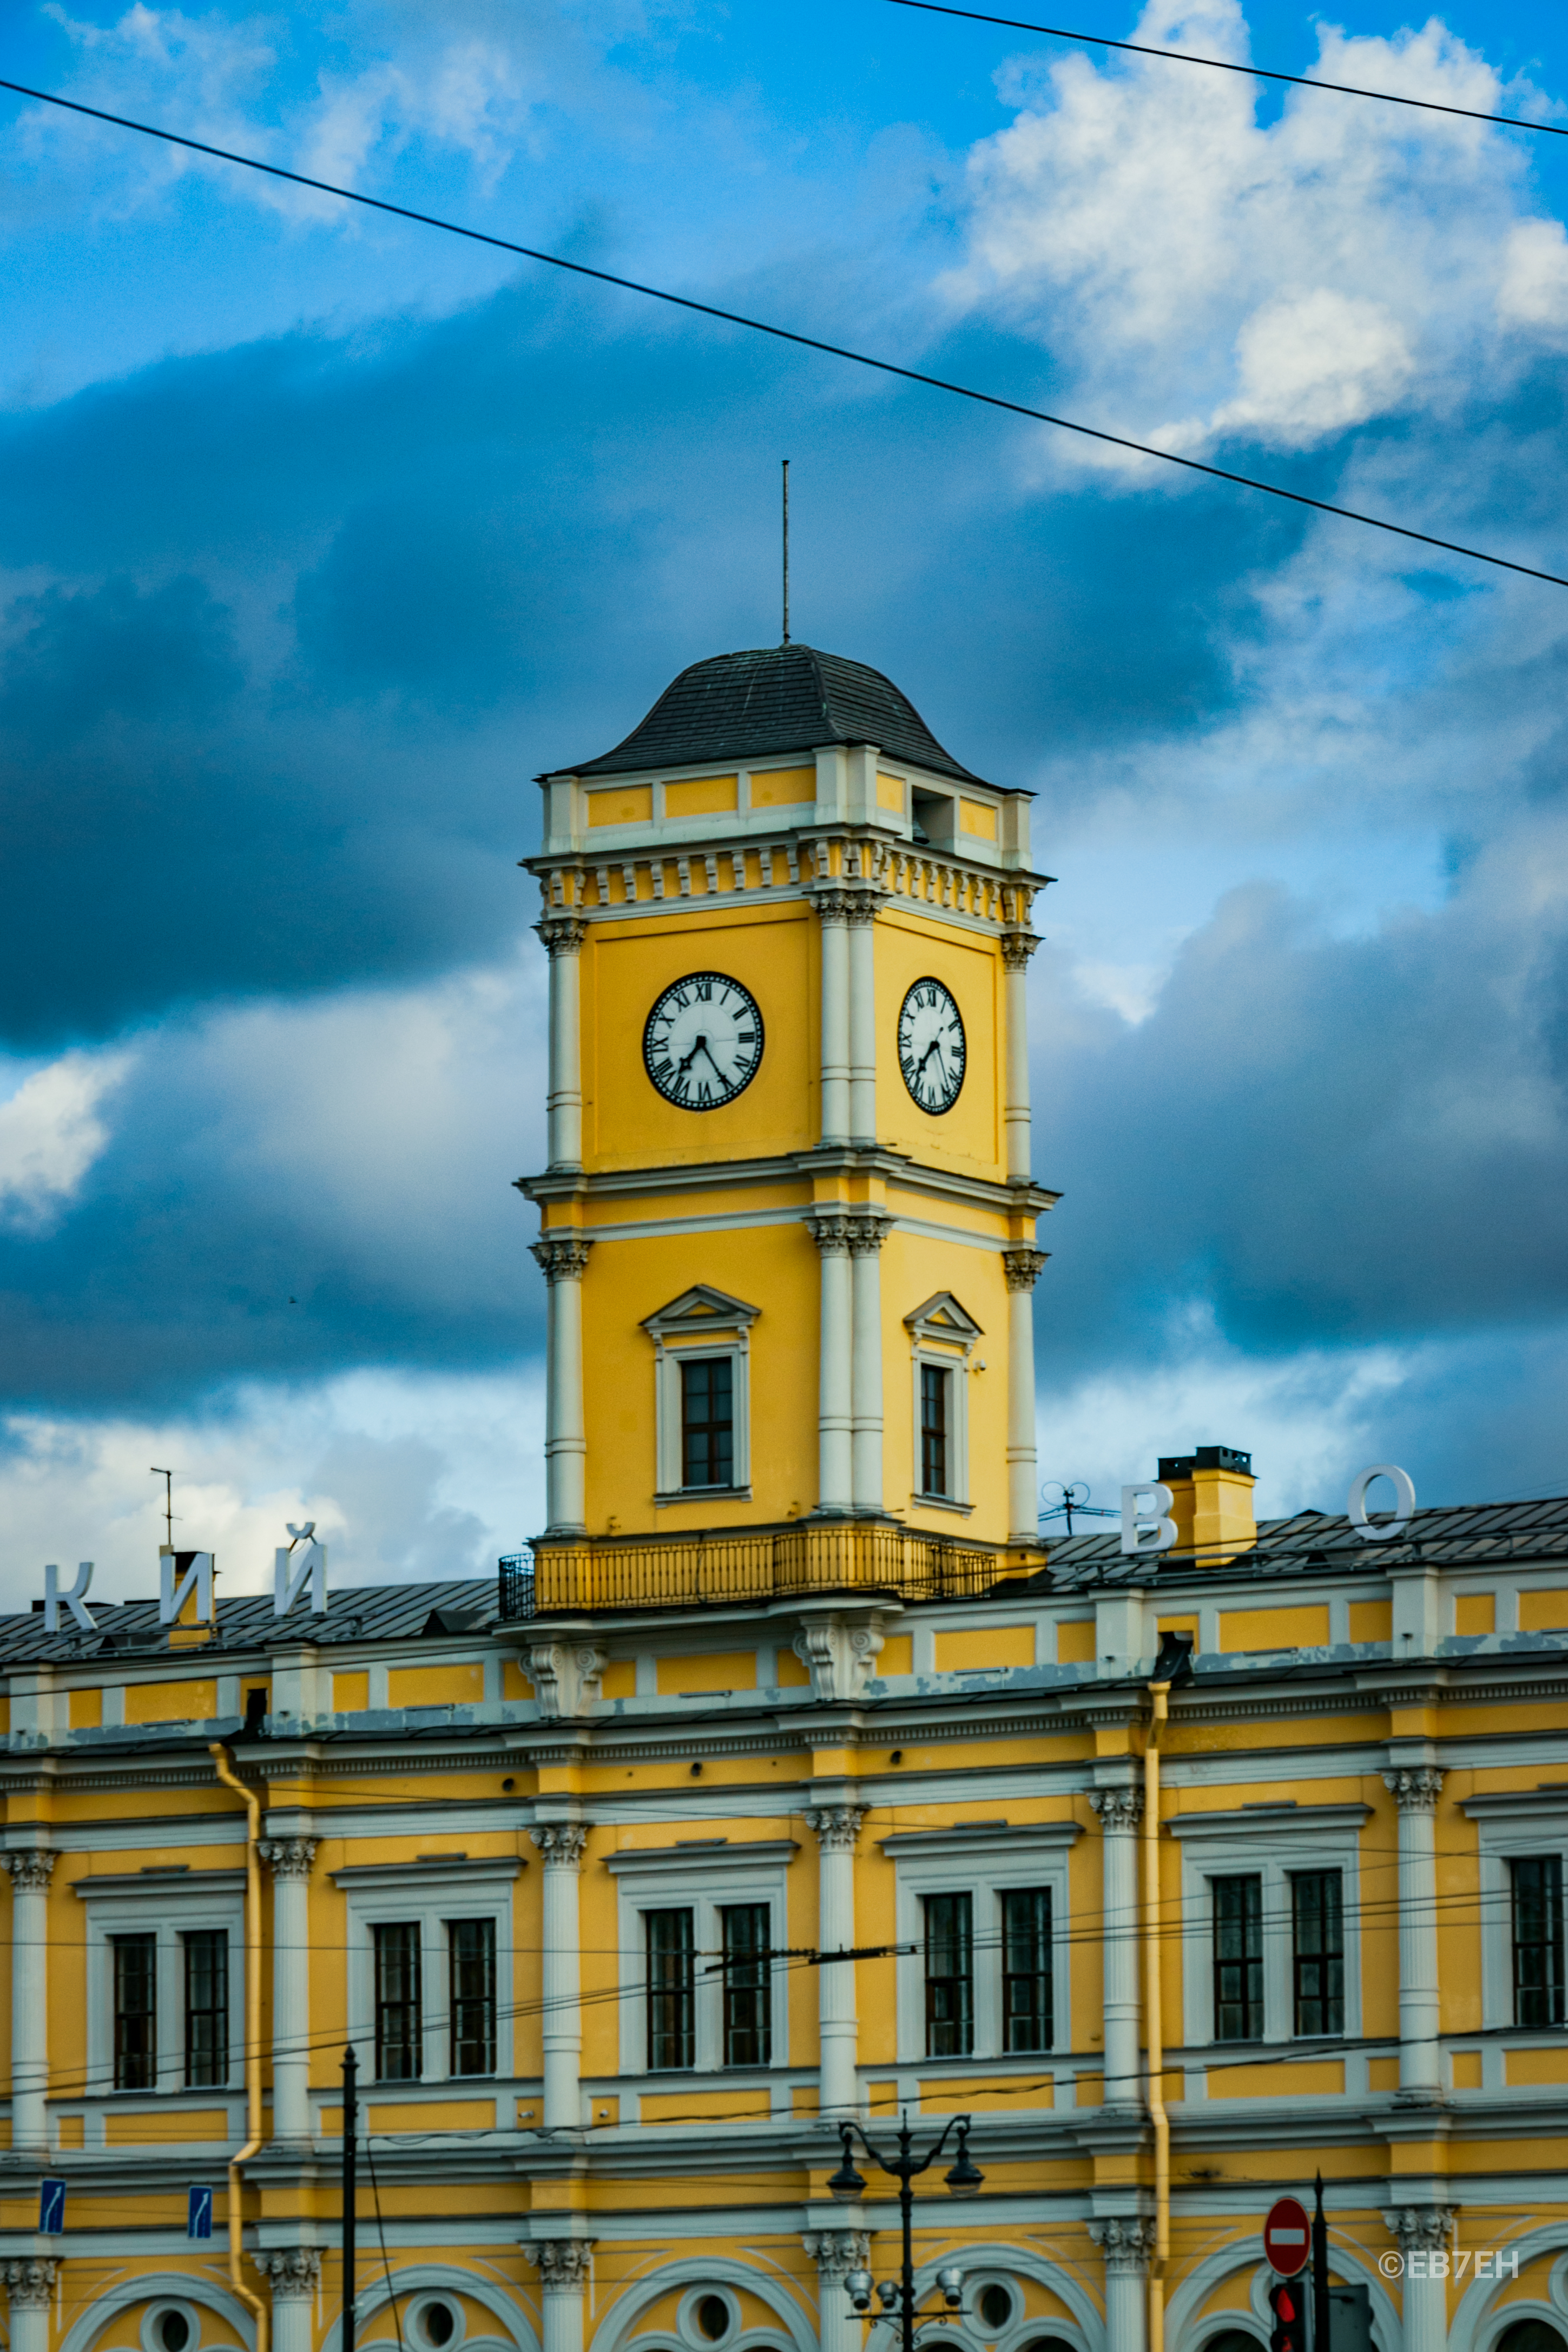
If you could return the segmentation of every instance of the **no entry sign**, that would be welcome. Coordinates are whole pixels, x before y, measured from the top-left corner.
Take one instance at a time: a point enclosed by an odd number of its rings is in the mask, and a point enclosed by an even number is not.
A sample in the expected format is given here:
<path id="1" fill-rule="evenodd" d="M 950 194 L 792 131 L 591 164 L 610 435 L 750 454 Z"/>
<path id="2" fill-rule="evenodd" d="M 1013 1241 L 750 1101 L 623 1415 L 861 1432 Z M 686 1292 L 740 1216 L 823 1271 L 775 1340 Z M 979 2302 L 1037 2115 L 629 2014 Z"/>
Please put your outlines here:
<path id="1" fill-rule="evenodd" d="M 1264 2229 L 1264 2251 L 1275 2273 L 1292 2277 L 1306 2268 L 1310 2251 L 1310 2227 L 1308 2213 L 1299 2200 L 1288 2197 L 1278 2200 L 1268 2211 Z"/>

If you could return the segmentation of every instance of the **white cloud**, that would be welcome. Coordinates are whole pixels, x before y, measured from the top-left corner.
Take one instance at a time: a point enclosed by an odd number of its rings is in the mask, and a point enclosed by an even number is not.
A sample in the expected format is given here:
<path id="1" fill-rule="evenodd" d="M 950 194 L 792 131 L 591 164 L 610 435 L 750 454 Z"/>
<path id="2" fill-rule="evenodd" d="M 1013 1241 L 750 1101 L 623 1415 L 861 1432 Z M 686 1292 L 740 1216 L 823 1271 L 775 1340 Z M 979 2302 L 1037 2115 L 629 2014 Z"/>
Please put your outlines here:
<path id="1" fill-rule="evenodd" d="M 1443 404 L 1496 374 L 1500 323 L 1528 343 L 1568 322 L 1568 254 L 1556 222 L 1533 218 L 1521 144 L 1481 124 L 1304 90 L 1291 93 L 1277 121 L 1258 122 L 1254 83 L 1158 60 L 1119 60 L 1102 68 L 1077 56 L 1009 68 L 1000 81 L 1019 110 L 1008 128 L 977 143 L 969 160 L 968 260 L 944 282 L 955 308 L 991 312 L 1047 344 L 1076 384 L 1098 395 L 1098 421 L 1185 451 L 1233 432 L 1302 448 L 1374 416 Z M 1385 41 L 1321 31 L 1319 71 L 1331 79 L 1485 110 L 1521 104 L 1487 63 L 1436 21 Z M 1136 30 L 1139 40 L 1240 58 L 1247 55 L 1247 26 L 1237 0 L 1151 0 Z M 1142 464 L 1085 448 L 1082 463 Z"/>
<path id="2" fill-rule="evenodd" d="M 27 1232 L 43 1232 L 55 1223 L 76 1195 L 84 1178 L 109 1141 L 109 1130 L 97 1114 L 103 1098 L 126 1076 L 133 1058 L 128 1052 L 100 1054 L 71 1053 L 31 1074 L 0 1108 L 0 1221 Z"/>

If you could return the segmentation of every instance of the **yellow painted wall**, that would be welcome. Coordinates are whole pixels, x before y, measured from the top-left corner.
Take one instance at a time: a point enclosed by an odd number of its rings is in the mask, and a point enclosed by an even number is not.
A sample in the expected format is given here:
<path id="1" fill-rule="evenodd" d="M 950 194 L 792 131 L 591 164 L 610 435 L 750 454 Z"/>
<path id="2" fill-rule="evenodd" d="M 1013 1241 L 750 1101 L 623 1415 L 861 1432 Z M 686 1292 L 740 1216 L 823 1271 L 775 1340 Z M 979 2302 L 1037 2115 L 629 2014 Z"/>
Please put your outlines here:
<path id="1" fill-rule="evenodd" d="M 1258 1609 L 1224 1611 L 1220 1617 L 1220 1652 L 1237 1653 L 1327 1644 L 1329 1638 L 1329 1612 L 1327 1605 L 1303 1605 L 1284 1609 Z"/>
<path id="2" fill-rule="evenodd" d="M 877 1662 L 877 1673 L 883 1677 L 905 1675 L 912 1672 L 912 1637 L 907 1634 L 896 1634 L 886 1637 Z"/>
<path id="3" fill-rule="evenodd" d="M 903 779 L 879 771 L 876 781 L 878 807 L 901 814 L 905 811 L 907 797 L 906 787 Z"/>
<path id="4" fill-rule="evenodd" d="M 752 772 L 750 782 L 751 804 L 755 809 L 780 807 L 798 808 L 800 804 L 816 801 L 816 775 L 815 766 Z"/>
<path id="5" fill-rule="evenodd" d="M 660 1696 L 756 1688 L 756 1652 L 744 1651 L 659 1657 L 657 1663 L 657 1685 Z"/>
<path id="6" fill-rule="evenodd" d="M 590 829 L 647 823 L 652 820 L 652 784 L 633 784 L 591 789 L 587 795 L 587 820 Z"/>
<path id="7" fill-rule="evenodd" d="M 937 1672 L 1031 1665 L 1035 1663 L 1035 1633 L 1031 1623 L 937 1632 L 934 1641 L 935 1663 Z"/>
<path id="8" fill-rule="evenodd" d="M 962 834 L 984 841 L 994 842 L 997 837 L 998 811 L 994 804 L 979 802 L 961 795 L 959 802 L 959 829 Z"/>
<path id="9" fill-rule="evenodd" d="M 1058 1621 L 1057 1627 L 1057 1659 L 1058 1664 L 1092 1664 L 1096 1654 L 1096 1626 L 1093 1619 Z"/>
<path id="10" fill-rule="evenodd" d="M 481 1661 L 455 1663 L 433 1663 L 406 1668 L 393 1668 L 388 1675 L 388 1703 L 395 1707 L 413 1707 L 450 1704 L 479 1704 L 484 1699 L 484 1667 Z"/>
<path id="11" fill-rule="evenodd" d="M 200 1678 L 177 1681 L 129 1685 L 124 1693 L 124 1719 L 127 1724 L 151 1724 L 160 1722 L 210 1719 L 216 1716 L 216 1684 L 212 1678 Z"/>
<path id="12" fill-rule="evenodd" d="M 100 1688 L 75 1688 L 68 1694 L 68 1708 L 69 1723 L 72 1729 L 100 1727 L 102 1719 L 102 1693 Z"/>
<path id="13" fill-rule="evenodd" d="M 961 1169 L 999 1181 L 1005 1175 L 1001 1126 L 1002 1076 L 1001 971 L 999 950 L 989 937 L 960 931 L 894 903 L 877 921 L 878 1120 L 880 1139 L 930 1166 Z M 964 1026 L 966 1055 L 965 1083 L 952 1109 L 940 1116 L 926 1112 L 912 1100 L 899 1068 L 895 1037 L 900 1009 L 910 987 L 927 975 L 942 981 L 957 1001 Z"/>
<path id="14" fill-rule="evenodd" d="M 1466 1636 L 1484 1636 L 1496 1632 L 1496 1592 L 1460 1592 L 1456 1599 L 1456 1633 Z"/>
<path id="15" fill-rule="evenodd" d="M 1519 1623 L 1521 1632 L 1568 1629 L 1568 1591 L 1521 1591 L 1519 1597 Z"/>
<path id="16" fill-rule="evenodd" d="M 1348 1610 L 1350 1639 L 1354 1643 L 1388 1642 L 1392 1637 L 1392 1602 L 1388 1601 L 1351 1601 Z"/>
<path id="17" fill-rule="evenodd" d="M 351 1671 L 334 1674 L 332 1680 L 332 1703 L 334 1711 L 347 1713 L 365 1710 L 369 1705 L 369 1671 Z"/>
<path id="18" fill-rule="evenodd" d="M 732 812 L 738 807 L 738 774 L 732 773 L 668 782 L 664 788 L 665 816 L 671 821 L 708 814 Z"/>
<path id="19" fill-rule="evenodd" d="M 1344 2068 L 1342 2062 L 1329 2061 L 1210 2066 L 1206 2075 L 1208 2097 L 1212 2100 L 1229 2098 L 1276 2098 L 1291 2101 L 1302 2097 L 1342 2095 L 1344 2089 Z"/>

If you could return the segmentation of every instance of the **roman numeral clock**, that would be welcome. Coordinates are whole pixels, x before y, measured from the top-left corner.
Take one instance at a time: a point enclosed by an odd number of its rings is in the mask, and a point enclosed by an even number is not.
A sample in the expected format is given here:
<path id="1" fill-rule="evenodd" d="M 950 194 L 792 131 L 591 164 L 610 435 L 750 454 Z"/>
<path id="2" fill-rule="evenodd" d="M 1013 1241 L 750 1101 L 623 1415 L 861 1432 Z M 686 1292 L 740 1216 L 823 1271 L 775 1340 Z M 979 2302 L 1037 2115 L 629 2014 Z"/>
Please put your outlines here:
<path id="1" fill-rule="evenodd" d="M 547 1283 L 547 1525 L 535 1549 L 541 1610 L 748 1598 L 858 1581 L 900 1591 L 977 1590 L 1037 1559 L 1033 1344 L 1037 1217 L 1057 1199 L 1031 1173 L 1026 994 L 1034 896 L 1048 879 L 1029 863 L 1029 793 L 984 780 L 952 758 L 892 681 L 860 664 L 793 645 L 707 659 L 683 673 L 613 751 L 544 774 L 539 935 L 550 955 L 548 1168 L 519 1184 L 542 1213 L 534 1255 Z"/>

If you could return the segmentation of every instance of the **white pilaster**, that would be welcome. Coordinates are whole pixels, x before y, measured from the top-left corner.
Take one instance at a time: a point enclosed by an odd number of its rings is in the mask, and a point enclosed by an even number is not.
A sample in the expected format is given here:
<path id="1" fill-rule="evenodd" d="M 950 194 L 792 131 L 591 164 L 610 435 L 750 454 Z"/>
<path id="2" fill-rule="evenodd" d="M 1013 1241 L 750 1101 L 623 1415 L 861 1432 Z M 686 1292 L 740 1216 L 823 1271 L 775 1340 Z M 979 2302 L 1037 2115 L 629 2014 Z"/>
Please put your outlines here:
<path id="1" fill-rule="evenodd" d="M 847 1142 L 850 1131 L 850 1063 L 849 965 L 847 925 L 851 896 L 841 888 L 823 886 L 810 894 L 818 915 L 821 940 L 821 1025 L 820 1046 L 821 1142 L 839 1144 Z M 825 845 L 819 845 L 818 857 L 825 860 Z M 819 877 L 826 872 L 825 862 L 818 866 Z"/>
<path id="2" fill-rule="evenodd" d="M 856 1512 L 880 1513 L 884 1507 L 883 1452 L 883 1361 L 879 1253 L 893 1220 L 878 1213 L 860 1212 L 849 1223 L 852 1322 L 851 1407 L 852 1500 Z"/>
<path id="3" fill-rule="evenodd" d="M 1101 2249 L 1105 2272 L 1106 2352 L 1147 2352 L 1147 2274 L 1154 2237 L 1154 2222 L 1136 2216 L 1093 2219 L 1088 2224 L 1089 2236 Z"/>
<path id="4" fill-rule="evenodd" d="M 549 991 L 548 1156 L 551 1169 L 576 1169 L 582 1166 L 582 1105 L 580 1041 L 580 955 L 587 927 L 581 919 L 565 915 L 549 915 L 534 927 L 550 956 Z"/>
<path id="5" fill-rule="evenodd" d="M 819 1511 L 844 1515 L 852 1508 L 854 1487 L 852 1459 L 852 1358 L 853 1312 L 849 1251 L 854 1221 L 841 1213 L 819 1211 L 811 1223 L 820 1258 L 819 1381 Z"/>
<path id="6" fill-rule="evenodd" d="M 858 2114 L 857 2003 L 854 1962 L 830 1962 L 825 1958 L 819 1969 L 819 2109 L 822 2116 L 834 2121 Z M 867 1808 L 855 1802 L 834 1802 L 807 1809 L 805 1820 L 819 1840 L 819 1906 L 818 1948 L 822 1955 L 852 1948 L 855 1943 L 854 1861 L 856 1845 Z"/>
<path id="7" fill-rule="evenodd" d="M 1402 2295 L 1404 2352 L 1446 2352 L 1447 2274 L 1452 2266 L 1447 2255 L 1455 2213 L 1449 2206 L 1401 2207 L 1384 2213 L 1385 2225 L 1396 2240 L 1404 2260 Z"/>
<path id="8" fill-rule="evenodd" d="M 1142 2099 L 1139 2045 L 1140 2008 L 1139 1981 L 1138 1830 L 1143 1809 L 1142 1790 L 1131 1783 L 1091 1790 L 1089 1801 L 1100 1818 L 1102 1835 L 1104 2105 L 1107 2109 L 1137 2106 Z"/>
<path id="9" fill-rule="evenodd" d="M 1027 1182 L 1032 1173 L 1031 1110 L 1027 1035 L 1026 979 L 1028 960 L 1040 943 L 1035 933 L 1015 929 L 1002 934 L 1001 948 L 1004 965 L 1005 1095 L 1004 1118 L 1006 1174 L 1010 1182 Z"/>
<path id="10" fill-rule="evenodd" d="M 59 2259 L 36 2256 L 8 2260 L 4 2266 L 9 2309 L 9 2352 L 47 2352 L 50 2335 L 51 2306 L 55 2301 Z"/>
<path id="11" fill-rule="evenodd" d="M 12 2153 L 41 2157 L 47 2152 L 47 1906 L 49 1882 L 58 1856 L 38 1847 L 7 1853 L 4 1858 L 13 1883 L 12 1979 Z"/>
<path id="12" fill-rule="evenodd" d="M 302 2146 L 310 2140 L 309 2104 L 310 2051 L 310 1974 L 309 1882 L 318 1842 L 310 1837 L 281 1837 L 260 1840 L 258 1853 L 271 1868 L 273 1879 L 273 2129 L 274 2142 Z"/>
<path id="13" fill-rule="evenodd" d="M 875 929 L 877 899 L 869 896 L 856 896 L 847 901 L 848 994 L 849 1134 L 856 1145 L 874 1146 L 877 1133 L 877 1030 L 875 992 Z"/>
<path id="14" fill-rule="evenodd" d="M 312 2246 L 289 2249 L 265 2249 L 252 2255 L 256 2267 L 268 2282 L 271 2296 L 271 2352 L 312 2352 L 314 2331 L 314 2305 L 321 2276 L 322 2252 Z"/>
<path id="15" fill-rule="evenodd" d="M 545 1235 L 531 1248 L 547 1280 L 547 1380 L 546 1421 L 547 1527 L 549 1533 L 580 1533 L 585 1531 L 585 1445 L 583 1379 L 582 1283 L 592 1242 L 574 1233 Z"/>
<path id="16" fill-rule="evenodd" d="M 541 2241 L 523 2249 L 540 2272 L 542 2309 L 542 2352 L 583 2352 L 584 2334 L 584 2302 L 593 2240 L 559 2239 Z"/>
<path id="17" fill-rule="evenodd" d="M 545 2129 L 578 2129 L 583 2123 L 580 2076 L 582 2037 L 580 1985 L 579 1870 L 587 1835 L 585 1827 L 570 1822 L 540 1822 L 530 1830 L 530 1838 L 543 1858 L 542 1954 L 544 2117 Z M 578 2326 L 581 2322 L 581 2294 L 578 2291 Z"/>
<path id="18" fill-rule="evenodd" d="M 1011 1540 L 1034 1544 L 1038 1541 L 1038 1517 L 1033 1306 L 1033 1287 L 1046 1262 L 1046 1254 L 1032 1246 L 1016 1245 L 1003 1252 L 1008 1295 L 1007 1442 L 1008 1520 Z"/>
<path id="19" fill-rule="evenodd" d="M 1437 1958 L 1435 1816 L 1445 1772 L 1432 1764 L 1400 1762 L 1384 1771 L 1384 1778 L 1398 1806 L 1398 1916 L 1400 2054 L 1400 2093 L 1434 2100 L 1441 2098 Z"/>
<path id="20" fill-rule="evenodd" d="M 852 2305 L 845 2283 L 850 2272 L 868 2267 L 870 2238 L 866 2231 L 846 2229 L 806 2232 L 803 2238 L 804 2250 L 817 2266 L 819 2338 L 821 2352 L 863 2352 L 865 2324 Z"/>

